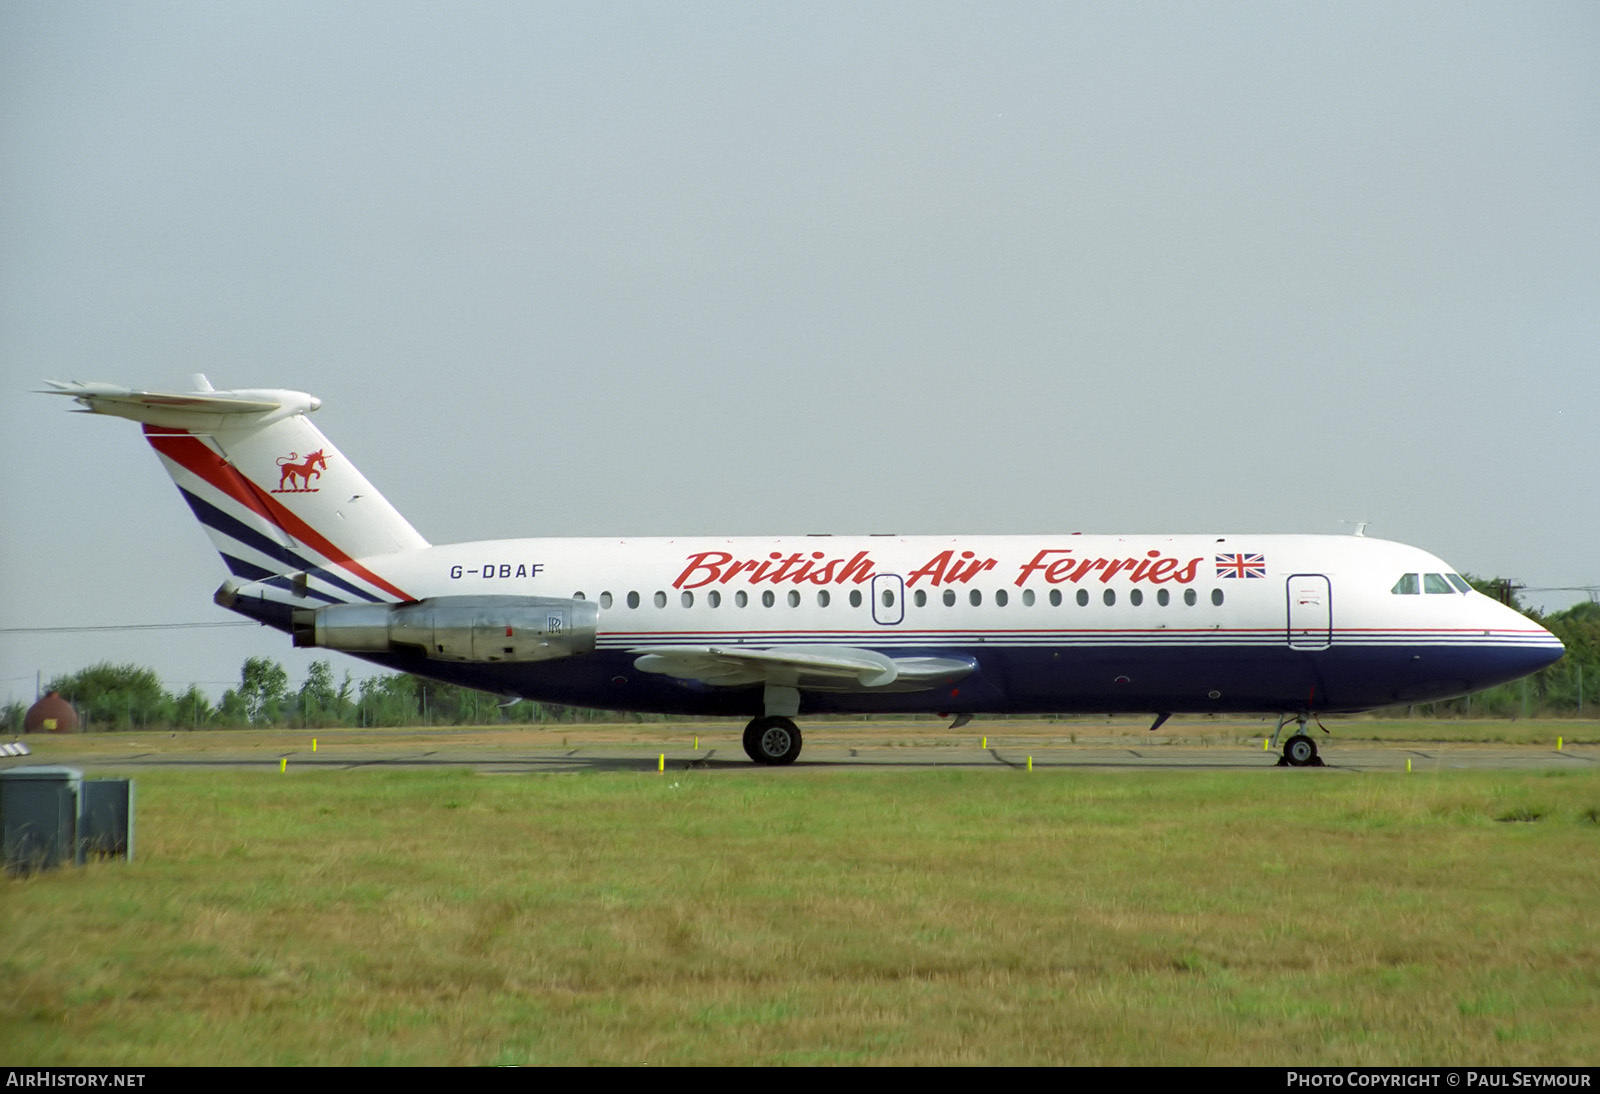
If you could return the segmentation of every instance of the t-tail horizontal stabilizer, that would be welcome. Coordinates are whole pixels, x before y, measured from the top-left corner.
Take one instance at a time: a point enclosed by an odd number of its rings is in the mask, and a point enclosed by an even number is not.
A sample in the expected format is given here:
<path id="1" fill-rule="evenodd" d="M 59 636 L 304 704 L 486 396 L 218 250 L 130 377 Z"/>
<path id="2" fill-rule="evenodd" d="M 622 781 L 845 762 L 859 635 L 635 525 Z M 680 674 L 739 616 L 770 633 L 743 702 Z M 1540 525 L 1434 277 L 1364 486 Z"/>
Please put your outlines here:
<path id="1" fill-rule="evenodd" d="M 141 391 L 106 383 L 48 381 L 44 393 L 72 397 L 83 411 L 137 420 L 185 500 L 236 578 L 251 582 L 272 581 L 291 574 L 296 594 L 325 602 L 410 600 L 411 596 L 382 576 L 382 557 L 426 547 L 428 543 L 307 418 L 322 402 L 308 393 L 279 389 L 216 390 L 199 374 L 192 392 Z"/>

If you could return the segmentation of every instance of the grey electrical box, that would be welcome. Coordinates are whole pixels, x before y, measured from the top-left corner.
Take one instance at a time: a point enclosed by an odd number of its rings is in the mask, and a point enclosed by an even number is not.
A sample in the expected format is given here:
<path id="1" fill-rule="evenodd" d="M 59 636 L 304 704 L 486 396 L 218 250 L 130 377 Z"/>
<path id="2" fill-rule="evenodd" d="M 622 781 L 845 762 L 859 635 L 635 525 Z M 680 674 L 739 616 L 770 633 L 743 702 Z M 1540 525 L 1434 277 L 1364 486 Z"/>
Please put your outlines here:
<path id="1" fill-rule="evenodd" d="M 0 850 L 7 870 L 16 875 L 52 868 L 68 861 L 82 865 L 87 855 L 131 858 L 133 843 L 133 788 L 130 780 L 84 780 L 81 770 L 62 766 L 25 766 L 0 772 Z"/>
<path id="2" fill-rule="evenodd" d="M 23 766 L 0 773 L 0 828 L 3 832 L 3 849 L 7 870 L 14 874 L 54 868 L 64 861 L 77 861 L 76 833 L 82 772 L 73 768 L 58 766 Z"/>
<path id="3" fill-rule="evenodd" d="M 79 863 L 87 856 L 132 860 L 133 856 L 134 834 L 134 794 L 132 781 L 128 779 L 92 779 L 81 782 L 80 790 L 77 841 Z"/>

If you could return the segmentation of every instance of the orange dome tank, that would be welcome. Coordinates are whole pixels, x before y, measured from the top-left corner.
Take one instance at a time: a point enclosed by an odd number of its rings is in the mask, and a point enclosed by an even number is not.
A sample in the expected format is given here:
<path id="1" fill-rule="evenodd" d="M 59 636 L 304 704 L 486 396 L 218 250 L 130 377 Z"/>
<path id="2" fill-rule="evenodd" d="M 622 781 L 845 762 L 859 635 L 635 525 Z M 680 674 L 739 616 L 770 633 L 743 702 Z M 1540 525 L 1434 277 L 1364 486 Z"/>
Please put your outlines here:
<path id="1" fill-rule="evenodd" d="M 76 732 L 79 727 L 79 720 L 74 708 L 53 689 L 34 704 L 25 715 L 23 731 L 27 733 L 41 732 L 66 733 Z"/>

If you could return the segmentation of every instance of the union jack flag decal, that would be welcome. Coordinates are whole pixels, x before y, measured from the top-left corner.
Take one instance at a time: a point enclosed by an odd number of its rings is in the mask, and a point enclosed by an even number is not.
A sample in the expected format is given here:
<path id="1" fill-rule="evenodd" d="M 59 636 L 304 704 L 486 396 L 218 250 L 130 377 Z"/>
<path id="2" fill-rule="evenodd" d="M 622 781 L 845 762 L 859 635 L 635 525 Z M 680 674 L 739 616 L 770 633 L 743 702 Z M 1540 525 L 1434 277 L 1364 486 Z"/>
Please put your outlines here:
<path id="1" fill-rule="evenodd" d="M 1220 554 L 1216 556 L 1216 577 L 1221 578 L 1266 578 L 1266 566 L 1264 554 L 1256 553 L 1240 553 L 1238 554 Z"/>

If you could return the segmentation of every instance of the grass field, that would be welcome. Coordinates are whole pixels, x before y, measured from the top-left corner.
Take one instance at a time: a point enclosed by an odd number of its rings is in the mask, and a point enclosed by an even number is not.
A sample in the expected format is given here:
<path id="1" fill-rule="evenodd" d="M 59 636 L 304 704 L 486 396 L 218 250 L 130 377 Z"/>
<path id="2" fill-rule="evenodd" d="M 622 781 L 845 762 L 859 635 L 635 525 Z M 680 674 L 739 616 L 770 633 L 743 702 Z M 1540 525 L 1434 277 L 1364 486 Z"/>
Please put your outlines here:
<path id="1" fill-rule="evenodd" d="M 19 1065 L 720 1063 L 1593 1064 L 1600 1059 L 1600 777 L 1591 768 L 1557 773 L 1099 772 L 770 770 L 750 769 L 493 777 L 461 771 L 140 771 L 138 777 L 138 859 L 0 883 L 0 1062 Z"/>

